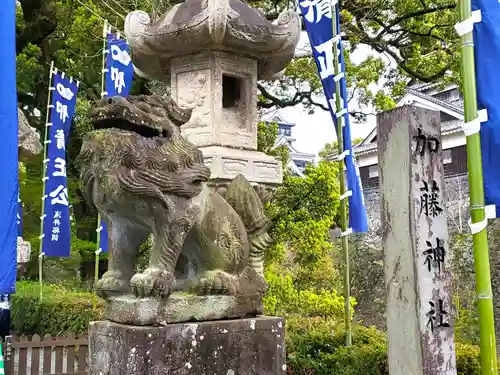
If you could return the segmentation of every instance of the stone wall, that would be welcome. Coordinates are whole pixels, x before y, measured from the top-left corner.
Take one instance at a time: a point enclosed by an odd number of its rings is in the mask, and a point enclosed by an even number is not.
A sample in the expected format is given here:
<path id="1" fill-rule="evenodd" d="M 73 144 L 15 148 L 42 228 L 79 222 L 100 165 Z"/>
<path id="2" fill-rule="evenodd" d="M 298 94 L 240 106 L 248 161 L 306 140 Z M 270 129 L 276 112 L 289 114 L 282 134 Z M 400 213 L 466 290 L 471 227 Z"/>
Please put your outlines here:
<path id="1" fill-rule="evenodd" d="M 374 325 L 380 328 L 385 329 L 385 300 L 383 254 L 381 243 L 380 220 L 380 200 L 378 189 L 365 189 L 364 193 L 369 223 L 369 230 L 367 234 L 351 237 L 351 273 L 352 291 L 358 302 L 355 318 L 365 325 Z M 454 282 L 453 288 L 460 298 L 462 310 L 468 308 L 475 312 L 474 298 L 467 298 L 467 294 L 473 297 L 475 288 L 475 276 L 472 238 L 467 223 L 469 217 L 469 186 L 466 174 L 447 178 L 445 187 L 446 207 L 448 218 L 449 238 L 448 253 L 452 258 Z M 488 237 L 495 320 L 497 342 L 500 337 L 500 220 L 491 220 L 488 226 Z M 463 331 L 457 339 L 474 342 L 478 340 L 478 326 L 473 322 L 473 326 L 458 328 Z M 500 356 L 500 345 L 497 344 L 497 351 Z"/>
<path id="2" fill-rule="evenodd" d="M 380 328 L 385 328 L 385 317 L 384 312 L 385 302 L 383 254 L 380 221 L 380 198 L 378 188 L 364 189 L 364 197 L 367 210 L 369 230 L 367 234 L 351 236 L 351 248 L 350 253 L 352 294 L 357 298 L 356 319 L 366 325 L 374 325 Z M 467 175 L 461 175 L 447 178 L 445 187 L 446 207 L 448 218 L 448 225 L 450 236 L 450 242 L 453 234 L 462 233 L 468 233 L 467 220 L 469 216 L 468 210 L 469 202 L 469 193 Z M 462 253 L 469 258 L 467 264 L 472 263 L 472 248 Z M 450 243 L 450 248 L 454 245 Z"/>
<path id="3" fill-rule="evenodd" d="M 469 188 L 467 175 L 460 175 L 446 178 L 445 194 L 446 198 L 446 207 L 448 218 L 448 224 L 450 233 L 467 231 L 467 224 L 469 201 Z M 380 198 L 378 188 L 371 188 L 369 189 L 364 189 L 364 196 L 368 219 L 369 227 L 369 231 L 379 236 L 381 235 L 380 230 Z"/>

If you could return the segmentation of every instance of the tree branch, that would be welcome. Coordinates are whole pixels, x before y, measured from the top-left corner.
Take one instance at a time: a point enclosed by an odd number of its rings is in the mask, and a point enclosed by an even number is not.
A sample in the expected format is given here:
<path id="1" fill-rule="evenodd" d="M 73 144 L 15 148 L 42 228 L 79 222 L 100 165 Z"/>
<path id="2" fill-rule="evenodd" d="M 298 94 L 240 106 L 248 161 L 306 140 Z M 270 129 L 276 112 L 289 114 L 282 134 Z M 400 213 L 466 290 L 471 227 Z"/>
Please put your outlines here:
<path id="1" fill-rule="evenodd" d="M 413 12 L 408 13 L 395 19 L 384 27 L 382 31 L 374 38 L 380 39 L 388 30 L 402 22 L 406 20 L 428 14 L 436 12 L 441 10 L 456 9 L 456 3 L 449 3 L 451 4 L 446 4 L 434 7 L 423 9 Z"/>
<path id="2" fill-rule="evenodd" d="M 47 37 L 55 31 L 57 27 L 56 19 L 56 10 L 50 0 L 19 0 L 23 11 L 23 18 L 25 22 L 25 26 L 22 30 L 17 28 L 16 33 L 16 52 L 19 53 L 30 43 L 36 45 L 40 45 L 45 39 Z"/>
<path id="3" fill-rule="evenodd" d="M 367 33 L 362 33 L 359 29 L 352 25 L 347 25 L 348 29 L 354 33 L 358 33 L 361 43 L 371 46 L 374 50 L 380 53 L 385 53 L 392 57 L 401 69 L 406 72 L 409 76 L 413 77 L 423 82 L 429 82 L 434 80 L 442 76 L 448 69 L 448 67 L 445 67 L 438 72 L 430 76 L 426 76 L 413 69 L 408 67 L 404 59 L 399 56 L 393 51 L 388 46 L 391 45 L 397 49 L 397 45 L 385 42 L 378 39 L 378 37 L 370 37 Z"/>
<path id="4" fill-rule="evenodd" d="M 345 3 L 347 10 L 357 19 L 356 22 L 350 22 L 343 24 L 360 42 L 369 46 L 379 53 L 385 53 L 394 59 L 400 68 L 410 76 L 424 82 L 429 82 L 443 75 L 448 70 L 448 66 L 429 76 L 424 75 L 408 65 L 406 61 L 406 56 L 397 54 L 394 49 L 400 50 L 409 45 L 407 42 L 401 43 L 411 36 L 415 36 L 430 37 L 445 42 L 445 40 L 437 36 L 432 34 L 432 29 L 440 27 L 444 27 L 444 25 L 435 25 L 429 31 L 429 35 L 419 35 L 419 32 L 407 29 L 401 26 L 395 30 L 392 28 L 406 21 L 416 17 L 420 17 L 432 13 L 456 8 L 456 4 L 452 3 L 428 7 L 409 12 L 386 22 L 381 16 L 381 12 L 367 12 L 363 9 L 357 8 L 355 3 Z M 382 29 L 375 36 L 371 36 L 364 28 L 363 21 L 376 22 Z M 382 38 L 388 34 L 396 34 L 401 33 L 398 37 L 388 40 Z"/>
<path id="5" fill-rule="evenodd" d="M 262 96 L 268 101 L 265 102 L 259 101 L 258 106 L 262 108 L 271 108 L 275 106 L 282 108 L 287 107 L 294 106 L 298 104 L 306 102 L 307 103 L 320 108 L 324 110 L 328 110 L 328 106 L 321 103 L 317 102 L 312 98 L 313 92 L 311 91 L 299 91 L 298 89 L 292 99 L 284 99 L 280 98 L 273 94 L 262 85 L 258 83 L 257 85 L 260 91 Z"/>
<path id="6" fill-rule="evenodd" d="M 349 100 L 348 98 L 348 103 L 349 103 L 355 98 L 355 94 L 358 88 L 357 84 L 352 90 L 351 93 Z"/>

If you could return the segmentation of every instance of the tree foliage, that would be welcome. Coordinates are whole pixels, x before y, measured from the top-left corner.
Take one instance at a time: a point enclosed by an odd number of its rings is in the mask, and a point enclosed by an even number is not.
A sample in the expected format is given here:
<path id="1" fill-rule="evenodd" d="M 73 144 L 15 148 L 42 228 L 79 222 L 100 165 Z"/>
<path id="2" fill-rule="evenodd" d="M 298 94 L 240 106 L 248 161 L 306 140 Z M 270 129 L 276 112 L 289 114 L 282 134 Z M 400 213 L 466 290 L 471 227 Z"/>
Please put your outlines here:
<path id="1" fill-rule="evenodd" d="M 394 99 L 401 95 L 407 81 L 428 81 L 443 77 L 446 71 L 454 72 L 458 71 L 457 39 L 452 27 L 456 19 L 456 3 L 448 0 L 352 0 L 341 4 L 342 9 L 341 18 L 343 35 L 350 98 L 356 98 L 362 105 L 371 104 L 377 110 L 388 109 L 395 104 Z M 24 67 L 21 74 L 27 79 L 19 80 L 24 85 L 22 93 L 35 93 L 35 104 L 43 104 L 46 88 L 46 76 L 49 62 L 54 60 L 57 66 L 80 78 L 84 84 L 85 94 L 92 99 L 100 95 L 100 77 L 102 20 L 106 19 L 118 29 L 123 29 L 124 18 L 128 12 L 138 8 L 158 15 L 180 1 L 176 0 L 112 0 L 21 0 L 18 15 L 17 45 Z M 284 78 L 273 86 L 262 82 L 258 85 L 261 92 L 259 104 L 263 107 L 295 105 L 301 103 L 326 109 L 325 103 L 318 98 L 321 93 L 321 85 L 317 76 L 315 63 L 311 57 L 305 56 L 294 60 L 288 67 Z M 281 0 L 260 0 L 251 4 L 262 10 L 270 20 L 276 19 L 280 11 L 295 7 L 293 2 Z M 388 60 L 380 57 L 368 56 L 357 64 L 351 62 L 351 54 L 361 45 L 387 57 L 397 65 L 389 66 Z M 379 91 L 373 91 L 373 84 L 385 80 L 387 89 Z M 353 111 L 356 118 L 363 119 L 366 112 Z M 22 101 L 32 101 L 29 97 L 24 97 Z"/>
<path id="2" fill-rule="evenodd" d="M 288 148 L 284 145 L 277 145 L 278 135 L 278 124 L 276 123 L 268 124 L 264 122 L 258 122 L 258 150 L 267 154 L 275 157 L 280 160 L 281 160 L 283 169 L 286 173 L 289 159 L 289 152 Z"/>
<path id="3" fill-rule="evenodd" d="M 267 312 L 284 314 L 297 313 L 314 316 L 342 316 L 343 299 L 338 296 L 336 290 L 339 290 L 341 284 L 340 275 L 335 260 L 338 253 L 332 246 L 329 229 L 333 227 L 338 218 L 339 198 L 338 169 L 336 163 L 322 161 L 317 165 L 308 165 L 304 173 L 306 178 L 296 177 L 285 171 L 283 184 L 277 190 L 275 198 L 267 208 L 268 214 L 273 220 L 271 235 L 275 243 L 266 254 L 266 278 L 271 286 L 265 300 Z"/>
<path id="4" fill-rule="evenodd" d="M 332 141 L 334 142 L 327 143 L 323 148 L 318 154 L 321 158 L 324 158 L 328 156 L 328 155 L 333 156 L 338 154 L 338 142 L 336 141 Z M 354 146 L 362 142 L 364 138 L 356 138 L 352 140 L 352 146 Z"/>

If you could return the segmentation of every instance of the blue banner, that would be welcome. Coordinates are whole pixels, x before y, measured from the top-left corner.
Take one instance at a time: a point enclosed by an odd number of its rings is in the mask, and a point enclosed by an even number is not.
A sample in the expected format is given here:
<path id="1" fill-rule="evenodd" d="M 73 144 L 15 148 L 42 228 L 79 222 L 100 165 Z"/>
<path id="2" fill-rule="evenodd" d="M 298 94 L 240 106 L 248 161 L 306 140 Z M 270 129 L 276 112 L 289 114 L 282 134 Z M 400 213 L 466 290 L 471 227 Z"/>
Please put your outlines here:
<path id="1" fill-rule="evenodd" d="M 481 10 L 482 21 L 474 25 L 474 43 L 478 108 L 487 110 L 488 121 L 481 124 L 480 132 L 483 170 L 485 202 L 488 205 L 492 204 L 496 205 L 496 218 L 500 217 L 500 168 L 498 168 L 500 144 L 500 76 L 498 72 L 498 62 L 500 58 L 500 6 L 498 0 L 472 0 L 472 10 Z"/>
<path id="2" fill-rule="evenodd" d="M 22 210 L 23 206 L 20 198 L 18 193 L 18 197 L 17 216 L 17 235 L 18 237 L 22 237 L 23 231 L 23 214 Z"/>
<path id="3" fill-rule="evenodd" d="M 99 228 L 98 226 L 98 231 L 100 231 L 100 238 L 99 247 L 100 251 L 104 252 L 108 252 L 108 235 L 107 226 L 104 220 L 105 219 L 101 219 L 101 224 Z"/>
<path id="4" fill-rule="evenodd" d="M 130 90 L 134 72 L 133 65 L 131 60 L 129 47 L 126 41 L 119 38 L 116 34 L 109 33 L 107 37 L 107 53 L 105 73 L 105 96 L 127 96 Z"/>
<path id="5" fill-rule="evenodd" d="M 347 178 L 347 187 L 349 194 L 349 226 L 353 232 L 367 232 L 368 228 L 366 212 L 360 176 L 352 148 L 349 115 L 347 108 L 347 88 L 346 84 L 344 60 L 340 35 L 340 19 L 338 5 L 335 6 L 336 19 L 333 20 L 331 1 L 327 0 L 301 0 L 299 4 L 306 28 L 311 46 L 331 115 L 337 132 L 337 119 L 344 116 L 343 129 L 344 151 Z M 342 110 L 336 114 L 336 101 L 335 97 L 337 80 L 340 84 Z M 339 55 L 339 74 L 335 77 L 335 71 L 333 49 L 333 43 L 337 43 Z M 333 27 L 332 22 L 336 22 L 338 35 L 333 36 Z"/>
<path id="6" fill-rule="evenodd" d="M 18 177 L 18 116 L 16 86 L 16 48 L 15 44 L 16 36 L 15 24 L 16 12 L 16 0 L 4 0 L 0 9 L 0 32 L 1 38 L 0 61 L 0 126 L 2 137 L 2 145 L 0 149 L 1 170 L 0 187 L 0 294 L 9 294 L 15 292 L 15 288 L 17 264 L 17 232 L 16 225 L 17 202 L 19 186 Z"/>
<path id="7" fill-rule="evenodd" d="M 46 125 L 49 133 L 47 148 L 46 171 L 43 223 L 43 253 L 47 256 L 70 257 L 70 239 L 71 235 L 70 224 L 69 204 L 67 186 L 66 155 L 66 145 L 71 126 L 76 103 L 76 97 L 78 89 L 78 85 L 76 81 L 66 78 L 64 74 L 56 71 L 53 75 L 52 101 L 50 107 L 50 123 Z"/>
<path id="8" fill-rule="evenodd" d="M 120 36 L 108 32 L 107 39 L 107 54 L 105 71 L 105 87 L 104 96 L 126 96 L 129 94 L 132 84 L 134 70 L 130 55 L 130 50 L 126 41 L 118 37 Z M 106 222 L 102 218 L 98 229 L 100 232 L 100 241 L 99 245 L 102 252 L 108 252 L 108 234 Z"/>

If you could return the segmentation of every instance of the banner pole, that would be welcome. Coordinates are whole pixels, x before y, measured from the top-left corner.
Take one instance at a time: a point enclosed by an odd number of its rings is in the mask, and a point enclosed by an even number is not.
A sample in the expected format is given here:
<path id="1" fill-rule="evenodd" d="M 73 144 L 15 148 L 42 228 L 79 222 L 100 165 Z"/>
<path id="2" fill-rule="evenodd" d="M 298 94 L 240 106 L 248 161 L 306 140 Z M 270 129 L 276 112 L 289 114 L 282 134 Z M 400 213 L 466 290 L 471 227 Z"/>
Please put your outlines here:
<path id="1" fill-rule="evenodd" d="M 98 222 L 97 224 L 98 226 L 96 230 L 97 234 L 97 248 L 95 252 L 95 273 L 94 282 L 97 282 L 99 279 L 99 265 L 101 249 L 100 244 L 100 234 L 102 229 L 101 222 L 101 217 L 98 213 Z"/>
<path id="2" fill-rule="evenodd" d="M 45 127 L 44 148 L 42 166 L 42 200 L 40 221 L 41 219 L 40 228 L 40 237 L 38 262 L 39 274 L 40 300 L 43 300 L 43 259 L 44 255 L 43 250 L 44 226 L 45 210 L 46 189 L 47 171 L 47 153 L 49 133 L 50 128 L 49 123 L 50 118 L 52 81 L 54 69 L 54 62 L 51 61 L 49 76 L 49 83 L 47 99 L 47 103 Z"/>
<path id="3" fill-rule="evenodd" d="M 344 171 L 345 167 L 344 158 L 339 158 L 339 177 L 340 199 L 340 217 L 341 239 L 344 261 L 344 314 L 345 336 L 345 346 L 352 346 L 351 307 L 350 284 L 349 249 L 348 238 L 348 211 Z M 339 69 L 339 51 L 335 37 L 340 33 L 337 29 L 336 2 L 332 3 L 332 11 L 333 45 L 334 67 L 336 77 L 341 73 Z M 344 141 L 343 137 L 344 119 L 344 115 L 337 116 L 338 156 L 343 155 L 344 151 Z M 340 113 L 344 108 L 341 98 L 340 80 L 335 80 L 336 102 L 336 107 L 335 112 Z M 342 43 L 339 39 L 338 43 Z"/>
<path id="4" fill-rule="evenodd" d="M 480 232 L 473 233 L 473 242 L 476 283 L 476 293 L 478 301 L 480 336 L 480 351 L 481 375 L 497 375 L 497 362 L 493 302 L 490 271 L 487 231 L 484 227 Z M 472 224 L 483 222 L 486 218 L 480 133 L 466 136 L 466 142 L 468 173 L 468 177 L 470 189 L 470 207 Z M 464 123 L 469 123 L 478 117 L 475 70 L 473 30 L 460 37 L 461 43 L 461 71 L 464 99 Z M 471 8 L 471 0 L 459 0 L 459 15 L 462 22 L 469 19 L 472 15 Z"/>
<path id="5" fill-rule="evenodd" d="M 101 84 L 101 98 L 106 96 L 105 87 L 106 58 L 106 39 L 110 29 L 107 19 L 106 21 L 105 19 L 103 27 L 103 44 L 102 61 Z M 95 273 L 94 282 L 97 282 L 99 279 L 99 265 L 101 249 L 101 236 L 100 234 L 102 229 L 100 212 L 98 213 L 97 220 L 97 241 L 95 255 Z"/>

